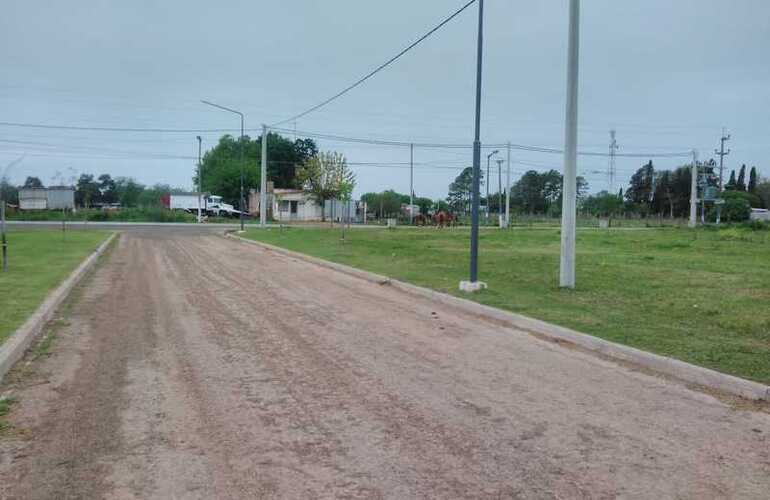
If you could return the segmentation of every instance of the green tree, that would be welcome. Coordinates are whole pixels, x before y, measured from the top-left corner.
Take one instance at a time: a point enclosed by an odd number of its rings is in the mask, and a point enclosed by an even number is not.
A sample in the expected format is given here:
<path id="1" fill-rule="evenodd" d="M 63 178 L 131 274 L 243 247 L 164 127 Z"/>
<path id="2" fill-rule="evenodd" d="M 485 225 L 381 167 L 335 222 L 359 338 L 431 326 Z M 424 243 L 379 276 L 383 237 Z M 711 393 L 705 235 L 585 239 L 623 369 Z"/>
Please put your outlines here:
<path id="1" fill-rule="evenodd" d="M 25 180 L 24 184 L 23 185 L 24 188 L 43 188 L 44 186 L 42 182 L 38 177 L 32 176 L 28 176 Z"/>
<path id="2" fill-rule="evenodd" d="M 758 178 L 757 180 L 757 171 L 755 166 L 753 166 L 750 171 L 749 178 L 749 182 L 747 188 L 749 193 L 754 193 L 756 190 Z"/>
<path id="3" fill-rule="evenodd" d="M 727 222 L 741 222 L 749 219 L 751 211 L 751 204 L 748 193 L 740 191 L 725 191 L 722 196 L 724 200 L 721 211 L 721 220 Z M 709 217 L 711 221 L 715 220 L 715 209 L 712 207 L 709 211 Z"/>
<path id="4" fill-rule="evenodd" d="M 143 185 L 137 182 L 133 178 L 117 177 L 114 182 L 117 200 L 121 205 L 123 207 L 137 207 L 139 204 L 139 200 L 145 188 Z"/>
<path id="5" fill-rule="evenodd" d="M 100 200 L 103 203 L 116 203 L 118 199 L 115 182 L 109 174 L 103 174 L 98 177 L 99 184 Z"/>
<path id="6" fill-rule="evenodd" d="M 356 184 L 355 174 L 349 170 L 344 155 L 336 152 L 321 152 L 306 160 L 297 173 L 297 179 L 303 190 L 313 197 L 317 202 L 323 206 L 326 200 L 336 199 L 343 200 L 349 199 Z"/>
<path id="7" fill-rule="evenodd" d="M 447 201 L 450 208 L 453 212 L 459 212 L 468 213 L 470 210 L 472 191 L 473 167 L 466 167 L 455 179 L 449 186 Z M 483 181 L 483 172 L 480 172 L 481 178 Z"/>
<path id="8" fill-rule="evenodd" d="M 10 183 L 6 177 L 0 179 L 0 199 L 4 200 L 7 203 L 18 205 L 18 188 Z"/>
<path id="9" fill-rule="evenodd" d="M 630 182 L 625 194 L 626 200 L 641 213 L 646 215 L 650 213 L 652 206 L 655 170 L 652 161 L 650 161 L 635 172 L 632 176 Z"/>
<path id="10" fill-rule="evenodd" d="M 94 180 L 94 176 L 90 174 L 81 174 L 76 184 L 75 199 L 76 205 L 86 208 L 90 208 L 95 203 L 99 202 L 101 194 L 100 189 L 100 184 Z"/>
<path id="11" fill-rule="evenodd" d="M 419 210 L 420 214 L 426 215 L 432 210 L 434 203 L 432 199 L 424 197 L 418 197 L 414 198 L 414 205 L 419 206 Z"/>
<path id="12" fill-rule="evenodd" d="M 582 212 L 591 215 L 601 217 L 607 217 L 619 215 L 622 211 L 623 205 L 622 195 L 611 194 L 606 191 L 601 191 L 598 193 L 584 198 L 581 202 L 580 207 Z"/>
<path id="13" fill-rule="evenodd" d="M 242 165 L 244 174 L 244 192 L 248 193 L 249 189 L 259 189 L 261 166 L 261 135 L 253 140 L 246 136 L 242 140 L 229 135 L 223 135 L 216 146 L 205 153 L 202 159 L 202 189 L 207 192 L 219 195 L 227 202 L 239 206 L 240 202 L 240 178 Z M 277 188 L 300 188 L 296 177 L 297 168 L 310 158 L 316 155 L 318 151 L 316 144 L 312 139 L 297 139 L 293 141 L 278 134 L 270 132 L 267 137 L 268 149 L 268 163 L 267 167 L 268 179 Z M 199 173 L 197 169 L 192 181 L 197 187 Z M 240 161 L 240 147 L 243 146 L 243 165 Z"/>
<path id="14" fill-rule="evenodd" d="M 763 179 L 762 181 L 758 182 L 755 191 L 755 193 L 758 197 L 760 201 L 760 208 L 766 208 L 770 209 L 770 179 Z"/>
<path id="15" fill-rule="evenodd" d="M 727 190 L 735 190 L 737 185 L 736 178 L 736 174 L 734 168 L 731 172 L 728 182 L 725 184 L 724 188 Z"/>
<path id="16" fill-rule="evenodd" d="M 736 185 L 736 190 L 741 191 L 746 191 L 746 184 L 745 180 L 746 174 L 746 166 L 747 165 L 743 164 L 740 169 L 737 180 Z"/>

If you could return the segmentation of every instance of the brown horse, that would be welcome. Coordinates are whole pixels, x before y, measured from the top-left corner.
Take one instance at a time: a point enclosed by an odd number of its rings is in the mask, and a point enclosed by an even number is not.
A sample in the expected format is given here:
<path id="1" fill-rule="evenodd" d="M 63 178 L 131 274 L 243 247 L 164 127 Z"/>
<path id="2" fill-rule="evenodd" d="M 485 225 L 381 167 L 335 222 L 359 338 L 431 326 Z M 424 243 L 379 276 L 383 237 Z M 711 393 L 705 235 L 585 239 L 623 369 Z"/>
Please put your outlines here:
<path id="1" fill-rule="evenodd" d="M 428 224 L 430 220 L 426 215 L 421 214 L 417 214 L 413 219 L 413 224 L 419 226 L 424 226 Z"/>
<path id="2" fill-rule="evenodd" d="M 443 210 L 436 213 L 432 216 L 432 220 L 434 224 L 435 228 L 439 229 L 453 226 L 454 222 L 454 215 Z"/>

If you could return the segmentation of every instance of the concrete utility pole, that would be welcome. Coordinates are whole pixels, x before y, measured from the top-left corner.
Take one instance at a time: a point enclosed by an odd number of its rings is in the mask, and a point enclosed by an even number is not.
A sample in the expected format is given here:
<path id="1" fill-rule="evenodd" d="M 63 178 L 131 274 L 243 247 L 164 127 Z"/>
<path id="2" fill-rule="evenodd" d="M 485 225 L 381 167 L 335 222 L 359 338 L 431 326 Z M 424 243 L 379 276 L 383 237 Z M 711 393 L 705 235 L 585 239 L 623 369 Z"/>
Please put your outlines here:
<path id="1" fill-rule="evenodd" d="M 715 154 L 719 155 L 720 159 L 719 182 L 719 188 L 720 194 L 723 190 L 723 180 L 724 160 L 724 156 L 729 155 L 731 150 L 729 148 L 725 153 L 724 147 L 726 141 L 730 140 L 731 136 L 729 133 L 726 137 L 725 135 L 725 131 L 723 127 L 722 137 L 720 139 L 720 149 L 718 150 L 715 149 Z M 716 220 L 717 226 L 721 221 L 721 204 L 717 204 L 717 209 Z"/>
<path id="2" fill-rule="evenodd" d="M 616 152 L 619 148 L 619 147 L 615 138 L 616 132 L 613 128 L 610 132 L 610 137 L 611 139 L 609 147 L 608 181 L 608 193 L 612 194 L 614 191 L 614 182 L 616 170 Z"/>
<path id="3" fill-rule="evenodd" d="M 485 203 L 486 217 L 488 223 L 490 214 L 489 197 L 490 173 L 490 161 L 491 157 L 495 155 L 500 151 L 496 150 L 487 155 L 487 169 L 485 186 L 486 188 L 486 199 Z"/>
<path id="4" fill-rule="evenodd" d="M 473 153 L 472 198 L 471 209 L 471 231 L 470 254 L 470 282 L 460 282 L 460 290 L 473 292 L 485 287 L 486 285 L 478 282 L 478 231 L 480 172 L 480 128 L 482 69 L 483 45 L 483 10 L 484 0 L 478 0 L 479 9 L 478 16 L 477 57 L 476 80 L 475 111 Z"/>
<path id="5" fill-rule="evenodd" d="M 560 287 L 574 288 L 575 284 L 576 194 L 577 134 L 578 110 L 579 41 L 579 0 L 570 0 L 569 9 L 568 63 L 567 80 L 567 94 L 565 124 L 564 168 L 563 177 L 563 193 L 561 238 Z"/>
<path id="6" fill-rule="evenodd" d="M 413 223 L 413 210 L 414 202 L 413 197 L 414 193 L 413 186 L 413 156 L 414 144 L 410 142 L 410 202 L 409 215 L 410 225 L 414 224 Z"/>
<path id="7" fill-rule="evenodd" d="M 199 204 L 198 209 L 198 222 L 201 223 L 202 221 L 202 167 L 201 158 L 202 140 L 201 136 L 197 136 L 198 146 L 198 189 L 199 193 L 198 200 Z"/>
<path id="8" fill-rule="evenodd" d="M 511 154 L 511 145 L 509 141 L 507 144 L 507 160 L 506 183 L 506 194 L 505 217 L 505 224 L 506 228 L 510 226 L 510 194 L 511 184 L 510 180 Z"/>
<path id="9" fill-rule="evenodd" d="M 262 129 L 261 163 L 260 201 L 260 228 L 266 228 L 267 220 L 267 178 L 268 138 L 268 129 L 267 125 L 263 124 Z"/>
<path id="10" fill-rule="evenodd" d="M 720 149 L 718 150 L 715 149 L 715 154 L 719 155 L 720 159 L 719 188 L 721 192 L 723 189 L 723 180 L 724 162 L 723 164 L 724 157 L 730 154 L 731 150 L 729 149 L 725 152 L 724 145 L 725 147 L 725 142 L 731 140 L 731 134 L 724 136 L 724 128 L 723 131 L 722 136 L 720 139 Z"/>
<path id="11" fill-rule="evenodd" d="M 502 215 L 502 172 L 501 167 L 504 160 L 500 158 L 496 160 L 498 167 L 498 220 Z"/>
<path id="12" fill-rule="evenodd" d="M 697 224 L 697 181 L 698 176 L 697 157 L 698 155 L 697 150 L 693 150 L 692 153 L 691 182 L 690 205 L 689 227 L 694 228 Z"/>
<path id="13" fill-rule="evenodd" d="M 0 243 L 2 247 L 2 270 L 3 272 L 7 271 L 7 243 L 5 225 L 5 220 L 6 202 L 4 196 L 0 196 Z"/>

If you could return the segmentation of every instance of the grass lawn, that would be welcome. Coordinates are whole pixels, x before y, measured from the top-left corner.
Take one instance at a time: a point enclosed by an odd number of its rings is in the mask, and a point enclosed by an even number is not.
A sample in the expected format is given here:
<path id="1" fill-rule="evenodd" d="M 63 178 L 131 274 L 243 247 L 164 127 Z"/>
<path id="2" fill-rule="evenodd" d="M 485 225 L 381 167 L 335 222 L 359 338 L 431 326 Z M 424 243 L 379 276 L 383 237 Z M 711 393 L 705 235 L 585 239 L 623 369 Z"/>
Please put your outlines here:
<path id="1" fill-rule="evenodd" d="M 469 232 L 463 229 L 437 231 L 433 229 L 347 230 L 344 245 L 338 229 L 288 229 L 248 230 L 247 237 L 379 273 L 578 330 L 602 338 L 765 383 L 770 383 L 770 232 L 735 228 L 694 230 L 680 229 L 603 230 L 589 229 L 577 231 L 577 289 L 565 290 L 558 288 L 560 235 L 557 229 L 484 230 L 480 236 L 479 279 L 488 283 L 490 289 L 470 296 L 458 292 L 458 282 L 468 276 Z"/>
<path id="2" fill-rule="evenodd" d="M 108 237 L 109 233 L 94 231 L 68 231 L 64 240 L 60 231 L 12 231 L 7 234 L 9 247 L 8 270 L 0 273 L 0 344 L 21 325 L 45 298 L 47 294 L 64 280 L 80 263 Z"/>

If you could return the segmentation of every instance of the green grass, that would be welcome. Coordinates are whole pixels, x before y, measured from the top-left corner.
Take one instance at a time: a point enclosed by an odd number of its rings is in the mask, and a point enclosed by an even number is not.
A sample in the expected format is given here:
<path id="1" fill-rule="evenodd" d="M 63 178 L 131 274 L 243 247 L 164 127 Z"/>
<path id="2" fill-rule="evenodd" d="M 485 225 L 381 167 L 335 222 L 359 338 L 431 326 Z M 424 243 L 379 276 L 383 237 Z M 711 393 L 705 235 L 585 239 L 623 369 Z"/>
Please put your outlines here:
<path id="1" fill-rule="evenodd" d="M 7 215 L 9 220 L 39 221 L 46 221 L 61 222 L 62 220 L 71 221 L 116 222 L 197 222 L 197 216 L 181 211 L 174 211 L 158 207 L 149 208 L 126 208 L 119 210 L 79 209 L 74 213 L 70 211 L 64 214 L 60 211 L 50 210 L 14 212 Z"/>
<path id="2" fill-rule="evenodd" d="M 26 320 L 45 298 L 47 294 L 59 284 L 102 242 L 106 239 L 109 233 L 94 231 L 68 231 L 63 239 L 61 231 L 12 231 L 7 234 L 9 249 L 8 270 L 0 273 L 0 344 Z"/>
<path id="3" fill-rule="evenodd" d="M 577 232 L 577 288 L 571 291 L 558 288 L 560 238 L 558 229 L 515 229 L 510 231 L 482 230 L 480 240 L 479 279 L 488 283 L 490 289 L 470 296 L 458 292 L 458 282 L 468 276 L 469 233 L 467 229 L 445 230 L 348 230 L 343 244 L 339 229 L 276 229 L 248 231 L 245 236 L 332 261 L 343 263 L 582 331 L 595 336 L 761 382 L 770 383 L 770 231 L 753 231 L 742 228 L 694 230 L 674 229 L 606 230 L 585 229 Z"/>
<path id="4" fill-rule="evenodd" d="M 10 412 L 11 406 L 16 402 L 15 398 L 9 397 L 0 397 L 0 436 L 10 430 L 10 423 L 9 425 L 5 418 Z"/>

